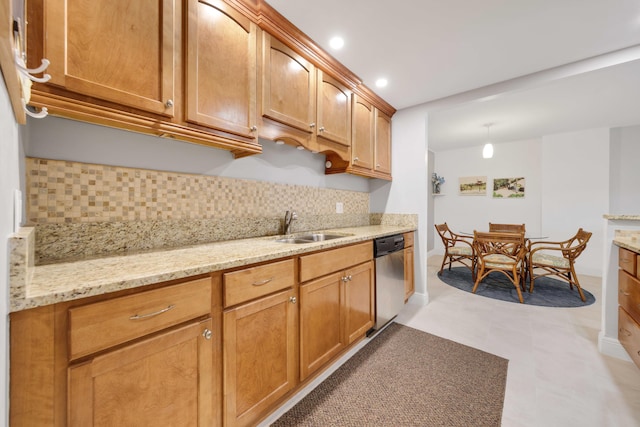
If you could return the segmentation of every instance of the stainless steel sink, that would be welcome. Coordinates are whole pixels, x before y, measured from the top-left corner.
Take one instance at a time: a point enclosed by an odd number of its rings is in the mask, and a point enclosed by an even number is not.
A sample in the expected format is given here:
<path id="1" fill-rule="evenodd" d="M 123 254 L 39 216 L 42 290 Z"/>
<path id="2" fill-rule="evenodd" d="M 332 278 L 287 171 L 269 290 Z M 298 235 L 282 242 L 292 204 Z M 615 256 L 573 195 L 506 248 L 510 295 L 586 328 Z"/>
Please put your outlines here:
<path id="1" fill-rule="evenodd" d="M 309 234 L 304 234 L 281 238 L 276 239 L 276 242 L 283 243 L 297 244 L 301 244 L 317 242 L 321 241 L 330 240 L 351 236 L 351 234 L 336 234 L 314 233 L 307 233 Z"/>

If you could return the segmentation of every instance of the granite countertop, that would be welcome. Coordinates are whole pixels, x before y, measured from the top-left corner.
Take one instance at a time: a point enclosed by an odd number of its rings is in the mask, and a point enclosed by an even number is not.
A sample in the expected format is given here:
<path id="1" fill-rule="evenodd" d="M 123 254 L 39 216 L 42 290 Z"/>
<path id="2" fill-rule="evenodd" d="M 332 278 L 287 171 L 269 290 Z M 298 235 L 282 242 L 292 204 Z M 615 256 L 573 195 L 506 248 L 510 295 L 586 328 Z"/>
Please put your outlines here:
<path id="1" fill-rule="evenodd" d="M 143 253 L 37 266 L 33 266 L 33 228 L 23 228 L 10 239 L 10 312 L 124 290 L 146 285 L 218 271 L 358 242 L 393 234 L 416 230 L 405 226 L 379 225 L 342 228 L 321 231 L 346 235 L 342 238 L 305 244 L 291 244 L 275 242 L 276 236 L 235 240 Z"/>
<path id="2" fill-rule="evenodd" d="M 610 214 L 607 214 L 603 215 L 604 220 L 605 219 L 612 220 L 635 220 L 640 221 L 640 215 L 624 215 Z"/>
<path id="3" fill-rule="evenodd" d="M 640 231 L 632 230 L 616 230 L 613 242 L 616 245 L 635 252 L 640 254 Z"/>

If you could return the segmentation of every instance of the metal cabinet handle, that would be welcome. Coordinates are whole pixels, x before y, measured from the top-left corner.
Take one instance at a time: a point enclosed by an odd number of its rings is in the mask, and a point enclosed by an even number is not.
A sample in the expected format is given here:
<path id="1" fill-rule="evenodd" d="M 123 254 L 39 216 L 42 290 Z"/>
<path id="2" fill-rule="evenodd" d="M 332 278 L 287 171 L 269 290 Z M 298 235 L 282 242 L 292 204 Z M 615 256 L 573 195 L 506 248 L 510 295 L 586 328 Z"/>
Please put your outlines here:
<path id="1" fill-rule="evenodd" d="M 206 340 L 210 340 L 212 337 L 212 331 L 207 328 L 203 331 L 202 335 Z"/>
<path id="2" fill-rule="evenodd" d="M 348 275 L 347 278 L 348 281 L 351 281 L 352 279 L 352 275 Z"/>
<path id="3" fill-rule="evenodd" d="M 314 123 L 310 123 L 309 127 L 312 128 L 313 128 L 317 125 Z"/>
<path id="4" fill-rule="evenodd" d="M 319 130 L 319 132 L 324 132 L 325 131 L 325 127 L 321 126 L 323 127 L 321 127 L 317 130 Z"/>
<path id="5" fill-rule="evenodd" d="M 261 286 L 266 284 L 270 282 L 274 279 L 274 277 L 270 277 L 272 278 L 267 279 L 257 282 L 252 283 L 253 286 Z"/>
<path id="6" fill-rule="evenodd" d="M 170 108 L 174 106 L 174 104 L 173 100 L 170 99 L 166 101 L 165 106 L 168 108 Z"/>
<path id="7" fill-rule="evenodd" d="M 359 161 L 359 158 L 358 157 L 354 157 L 353 161 L 355 162 Z"/>
<path id="8" fill-rule="evenodd" d="M 291 296 L 289 300 L 292 304 L 296 304 L 297 300 L 296 297 L 292 296 L 292 298 Z"/>
<path id="9" fill-rule="evenodd" d="M 253 125 L 255 126 L 251 126 L 250 131 L 255 132 L 253 131 L 257 131 L 257 126 Z"/>
<path id="10" fill-rule="evenodd" d="M 175 305 L 171 304 L 165 308 L 155 312 L 141 315 L 135 314 L 128 319 L 133 320 L 139 320 L 156 316 L 167 312 L 175 307 Z"/>
<path id="11" fill-rule="evenodd" d="M 619 330 L 619 332 L 627 334 L 625 335 L 627 336 L 631 336 L 632 334 L 631 332 L 621 327 Z"/>
<path id="12" fill-rule="evenodd" d="M 629 296 L 631 294 L 622 290 L 620 290 L 619 293 L 625 296 Z"/>

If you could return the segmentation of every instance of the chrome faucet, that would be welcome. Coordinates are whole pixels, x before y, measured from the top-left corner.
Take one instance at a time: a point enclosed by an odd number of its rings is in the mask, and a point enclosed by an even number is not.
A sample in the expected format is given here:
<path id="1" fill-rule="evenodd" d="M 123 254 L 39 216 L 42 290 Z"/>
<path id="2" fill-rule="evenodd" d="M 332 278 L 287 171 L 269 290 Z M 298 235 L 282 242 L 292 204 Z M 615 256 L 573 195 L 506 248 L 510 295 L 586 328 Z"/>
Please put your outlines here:
<path id="1" fill-rule="evenodd" d="M 297 220 L 297 215 L 295 211 L 291 211 L 287 210 L 285 214 L 284 225 L 284 233 L 285 235 L 289 235 L 291 230 L 292 221 Z"/>

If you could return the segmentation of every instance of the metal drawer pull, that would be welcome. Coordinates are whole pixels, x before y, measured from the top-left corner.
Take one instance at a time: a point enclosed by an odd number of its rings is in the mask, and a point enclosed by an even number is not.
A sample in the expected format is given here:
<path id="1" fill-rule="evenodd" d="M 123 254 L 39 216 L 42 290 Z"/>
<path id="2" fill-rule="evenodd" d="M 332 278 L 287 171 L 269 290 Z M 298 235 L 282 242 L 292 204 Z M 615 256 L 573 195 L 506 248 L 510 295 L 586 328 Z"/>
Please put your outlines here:
<path id="1" fill-rule="evenodd" d="M 156 312 L 141 315 L 135 314 L 128 319 L 133 320 L 139 320 L 159 315 L 164 313 L 167 312 L 175 307 L 175 305 L 171 304 L 165 308 L 160 310 Z"/>
<path id="2" fill-rule="evenodd" d="M 631 294 L 622 290 L 620 290 L 619 293 L 625 296 L 629 296 Z"/>
<path id="3" fill-rule="evenodd" d="M 261 286 L 266 284 L 270 282 L 275 278 L 273 277 L 271 277 L 271 278 L 263 280 L 258 282 L 255 282 L 251 285 L 256 286 Z"/>
<path id="4" fill-rule="evenodd" d="M 202 335 L 206 340 L 210 340 L 212 337 L 212 331 L 207 328 L 203 331 Z"/>

